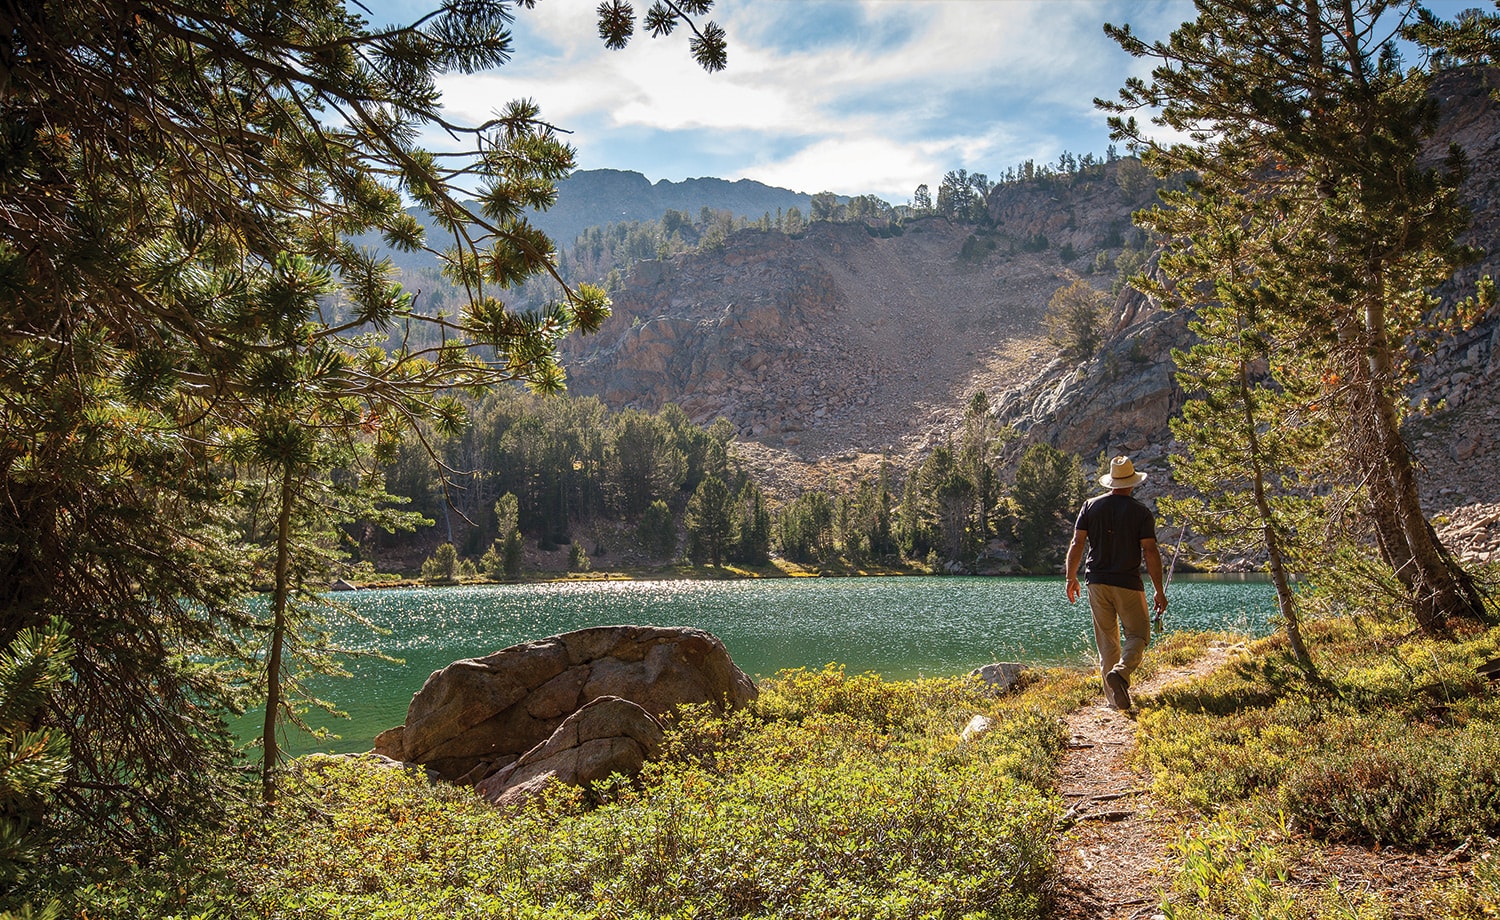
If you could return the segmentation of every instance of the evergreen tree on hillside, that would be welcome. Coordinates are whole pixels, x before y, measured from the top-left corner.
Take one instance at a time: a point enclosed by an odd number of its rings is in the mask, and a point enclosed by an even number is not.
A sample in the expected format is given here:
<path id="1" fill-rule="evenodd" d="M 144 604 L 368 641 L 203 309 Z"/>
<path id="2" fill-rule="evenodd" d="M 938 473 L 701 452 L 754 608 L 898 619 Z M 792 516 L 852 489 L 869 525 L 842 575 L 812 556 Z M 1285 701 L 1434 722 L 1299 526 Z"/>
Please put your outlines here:
<path id="1" fill-rule="evenodd" d="M 773 519 L 776 542 L 782 555 L 792 561 L 801 563 L 822 562 L 832 558 L 834 549 L 833 542 L 834 502 L 826 492 L 816 489 L 802 493 L 777 513 Z"/>
<path id="2" fill-rule="evenodd" d="M 674 553 L 677 543 L 677 535 L 676 522 L 666 502 L 658 499 L 652 502 L 644 511 L 637 526 L 637 536 L 648 552 L 660 557 L 669 557 Z"/>
<path id="3" fill-rule="evenodd" d="M 714 476 L 709 476 L 700 483 L 688 502 L 685 519 L 690 557 L 697 561 L 708 559 L 717 568 L 733 548 L 737 538 L 736 529 L 738 520 L 735 498 L 722 481 Z"/>
<path id="4" fill-rule="evenodd" d="M 932 212 L 934 208 L 933 201 L 929 187 L 925 183 L 918 185 L 914 192 L 911 204 L 912 210 L 915 216 L 924 216 Z"/>
<path id="5" fill-rule="evenodd" d="M 1020 562 L 1027 571 L 1053 570 L 1060 563 L 1066 542 L 1064 536 L 1072 532 L 1071 514 L 1077 509 L 1085 494 L 1086 483 L 1078 456 L 1061 451 L 1045 443 L 1036 443 L 1027 448 L 1017 465 L 1008 500 Z"/>
<path id="6" fill-rule="evenodd" d="M 902 555 L 909 559 L 923 559 L 936 543 L 935 526 L 936 515 L 933 496 L 926 492 L 919 476 L 913 471 L 907 476 L 902 493 L 902 499 L 897 511 L 897 539 Z"/>
<path id="7" fill-rule="evenodd" d="M 1049 339 L 1067 357 L 1085 360 L 1094 356 L 1104 338 L 1110 300 L 1106 293 L 1098 290 L 1081 278 L 1075 278 L 1053 292 L 1042 320 Z"/>
<path id="8" fill-rule="evenodd" d="M 666 420 L 635 410 L 626 410 L 617 417 L 612 434 L 610 451 L 606 458 L 610 504 L 621 517 L 636 517 L 654 501 L 670 499 L 686 481 L 689 473 L 688 458 L 675 437 L 671 426 Z"/>
<path id="9" fill-rule="evenodd" d="M 770 560 L 771 532 L 771 517 L 762 492 L 756 483 L 747 479 L 736 498 L 737 521 L 736 526 L 737 539 L 730 557 L 731 561 L 749 565 L 766 565 Z"/>
<path id="10" fill-rule="evenodd" d="M 514 579 L 520 576 L 523 556 L 523 539 L 519 526 L 519 505 L 517 497 L 511 493 L 506 493 L 494 505 L 497 537 L 480 561 L 486 575 L 494 579 Z"/>
<path id="11" fill-rule="evenodd" d="M 976 539 L 982 544 L 996 534 L 995 517 L 1001 498 L 1001 486 L 995 469 L 1000 448 L 1015 435 L 1015 430 L 999 426 L 992 413 L 989 398 L 985 391 L 976 391 L 971 397 L 965 413 L 964 424 L 957 454 L 958 463 L 964 475 L 975 486 L 975 517 Z"/>
<path id="12" fill-rule="evenodd" d="M 1461 152 L 1453 151 L 1440 167 L 1419 160 L 1436 124 L 1437 102 L 1429 96 L 1430 75 L 1404 69 L 1390 48 L 1395 28 L 1414 15 L 1414 3 L 1369 1 L 1269 3 L 1258 0 L 1204 0 L 1196 18 L 1163 41 L 1145 42 L 1125 27 L 1105 28 L 1132 56 L 1159 61 L 1148 79 L 1130 79 L 1110 109 L 1112 137 L 1144 147 L 1146 163 L 1161 177 L 1185 172 L 1197 176 L 1189 191 L 1164 193 L 1169 206 L 1144 213 L 1139 220 L 1178 248 L 1192 244 L 1179 206 L 1200 195 L 1243 200 L 1263 238 L 1253 264 L 1265 315 L 1299 321 L 1319 337 L 1314 346 L 1328 357 L 1319 370 L 1346 412 L 1338 441 L 1353 480 L 1361 483 L 1381 555 L 1404 586 L 1421 629 L 1439 631 L 1450 616 L 1482 618 L 1485 612 L 1473 581 L 1442 545 L 1422 512 L 1411 455 L 1401 433 L 1402 390 L 1435 303 L 1429 292 L 1470 256 L 1456 241 L 1467 221 L 1457 195 L 1464 166 Z M 1165 144 L 1150 138 L 1129 113 L 1146 106 L 1158 110 L 1153 120 L 1192 142 Z"/>
<path id="13" fill-rule="evenodd" d="M 977 521 L 977 484 L 965 474 L 951 445 L 943 445 L 934 449 L 915 475 L 924 492 L 932 498 L 928 510 L 932 517 L 929 525 L 935 538 L 935 547 L 945 560 L 966 561 L 973 558 L 978 548 Z"/>
<path id="14" fill-rule="evenodd" d="M 888 465 L 883 464 L 880 474 L 875 480 L 861 479 L 852 492 L 840 496 L 835 503 L 834 515 L 839 544 L 846 559 L 855 564 L 863 564 L 896 554 L 899 550 L 895 535 L 895 497 L 892 492 Z"/>
<path id="15" fill-rule="evenodd" d="M 936 198 L 935 211 L 940 215 L 960 223 L 989 223 L 987 202 L 987 196 L 995 185 L 982 173 L 970 173 L 963 168 L 947 172 L 940 183 Z"/>

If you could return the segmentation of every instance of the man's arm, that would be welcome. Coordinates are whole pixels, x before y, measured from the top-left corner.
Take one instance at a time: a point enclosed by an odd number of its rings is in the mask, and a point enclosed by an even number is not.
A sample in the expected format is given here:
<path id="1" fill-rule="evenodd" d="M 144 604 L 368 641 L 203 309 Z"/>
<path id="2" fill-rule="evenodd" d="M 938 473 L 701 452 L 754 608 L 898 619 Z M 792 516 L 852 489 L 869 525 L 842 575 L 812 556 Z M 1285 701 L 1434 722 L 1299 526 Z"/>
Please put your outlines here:
<path id="1" fill-rule="evenodd" d="M 1142 553 L 1147 570 L 1155 589 L 1154 609 L 1158 616 L 1164 612 L 1167 606 L 1167 598 L 1165 592 L 1161 555 L 1155 538 L 1141 539 Z"/>
<path id="2" fill-rule="evenodd" d="M 1079 568 L 1083 560 L 1087 541 L 1087 531 L 1075 529 L 1073 537 L 1067 552 L 1066 575 L 1066 593 L 1070 603 L 1075 602 L 1081 593 L 1081 589 L 1078 578 Z"/>

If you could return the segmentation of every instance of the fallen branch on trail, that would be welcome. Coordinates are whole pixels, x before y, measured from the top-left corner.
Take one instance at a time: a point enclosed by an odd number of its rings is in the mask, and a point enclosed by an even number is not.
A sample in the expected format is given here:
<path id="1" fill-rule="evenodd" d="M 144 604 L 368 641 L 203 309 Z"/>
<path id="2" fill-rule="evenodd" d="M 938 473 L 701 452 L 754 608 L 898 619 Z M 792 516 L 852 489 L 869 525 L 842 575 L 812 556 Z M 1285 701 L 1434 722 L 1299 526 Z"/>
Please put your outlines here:
<path id="1" fill-rule="evenodd" d="M 1119 792 L 1097 794 L 1080 800 L 1069 807 L 1059 819 L 1059 826 L 1065 828 L 1080 820 L 1098 820 L 1113 821 L 1122 820 L 1135 814 L 1134 810 L 1100 812 L 1084 815 L 1083 810 L 1087 807 L 1097 803 L 1115 801 L 1147 792 L 1145 788 L 1136 788 Z"/>

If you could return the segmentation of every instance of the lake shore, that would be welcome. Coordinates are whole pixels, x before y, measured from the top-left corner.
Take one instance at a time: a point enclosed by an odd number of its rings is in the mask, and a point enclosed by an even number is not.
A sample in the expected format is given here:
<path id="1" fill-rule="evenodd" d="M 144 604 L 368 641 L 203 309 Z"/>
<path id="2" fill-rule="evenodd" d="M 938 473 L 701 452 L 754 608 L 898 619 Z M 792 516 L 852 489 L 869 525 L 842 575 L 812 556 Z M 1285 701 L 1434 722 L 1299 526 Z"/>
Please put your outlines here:
<path id="1" fill-rule="evenodd" d="M 350 679 L 316 680 L 313 691 L 350 715 L 327 726 L 345 737 L 336 745 L 288 739 L 296 750 L 356 750 L 363 741 L 405 720 L 407 705 L 429 674 L 458 660 L 485 656 L 508 646 L 592 626 L 625 624 L 696 627 L 720 637 L 738 666 L 753 677 L 768 678 L 788 669 L 820 669 L 835 661 L 853 673 L 873 672 L 892 679 L 960 675 L 997 660 L 1049 665 L 1086 662 L 1094 647 L 1087 605 L 1068 604 L 1060 577 L 775 577 L 712 579 L 649 577 L 621 578 L 589 573 L 592 578 L 516 584 L 407 585 L 335 595 L 357 616 L 336 621 L 331 640 L 343 648 L 378 650 L 401 663 L 366 656 L 349 660 Z M 1193 576 L 1174 582 L 1167 629 L 1226 629 L 1262 633 L 1275 601 L 1266 586 L 1236 579 Z"/>

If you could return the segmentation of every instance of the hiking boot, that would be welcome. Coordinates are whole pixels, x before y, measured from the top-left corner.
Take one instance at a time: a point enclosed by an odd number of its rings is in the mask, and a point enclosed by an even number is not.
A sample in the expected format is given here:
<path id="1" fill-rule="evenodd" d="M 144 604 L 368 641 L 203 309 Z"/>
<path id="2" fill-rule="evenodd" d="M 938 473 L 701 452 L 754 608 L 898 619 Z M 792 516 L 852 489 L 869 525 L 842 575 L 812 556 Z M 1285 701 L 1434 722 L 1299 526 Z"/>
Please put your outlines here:
<path id="1" fill-rule="evenodd" d="M 1128 710 L 1132 708 L 1132 704 L 1128 689 L 1128 682 L 1125 677 L 1117 672 L 1112 671 L 1104 676 L 1104 683 L 1107 697 L 1112 704 L 1121 710 Z"/>

